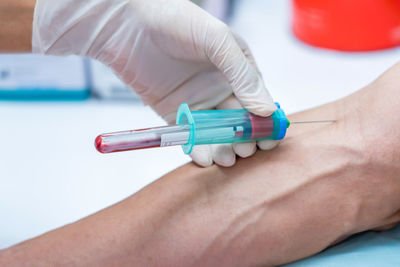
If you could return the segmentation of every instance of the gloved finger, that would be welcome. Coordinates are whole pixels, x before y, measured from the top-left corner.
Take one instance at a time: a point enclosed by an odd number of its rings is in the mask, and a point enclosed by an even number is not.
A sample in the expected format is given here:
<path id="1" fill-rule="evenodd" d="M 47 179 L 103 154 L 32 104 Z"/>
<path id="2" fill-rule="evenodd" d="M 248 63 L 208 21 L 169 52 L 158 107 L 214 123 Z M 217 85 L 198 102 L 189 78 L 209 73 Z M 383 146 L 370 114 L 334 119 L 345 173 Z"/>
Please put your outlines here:
<path id="1" fill-rule="evenodd" d="M 212 144 L 214 145 L 210 145 L 211 149 L 212 157 L 213 161 L 217 164 L 224 167 L 230 167 L 234 165 L 236 161 L 236 156 L 232 148 L 232 144 Z"/>
<path id="2" fill-rule="evenodd" d="M 257 142 L 257 146 L 262 150 L 270 150 L 276 147 L 280 142 L 280 140 L 262 140 L 264 141 L 259 141 Z"/>
<path id="3" fill-rule="evenodd" d="M 218 69 L 211 64 L 210 67 L 204 71 L 193 76 L 180 85 L 171 93 L 161 98 L 152 108 L 165 119 L 168 123 L 175 123 L 177 109 L 182 102 L 186 102 L 192 111 L 199 110 L 209 110 L 214 108 L 232 94 L 231 86 L 227 83 L 226 79 Z"/>
<path id="4" fill-rule="evenodd" d="M 211 33 L 206 39 L 205 52 L 212 63 L 224 74 L 232 88 L 234 93 L 244 108 L 255 114 L 262 116 L 267 116 L 273 113 L 277 108 L 274 103 L 271 96 L 265 87 L 262 79 L 257 70 L 249 61 L 238 44 L 230 30 L 226 25 L 221 23 L 219 27 L 213 27 L 216 29 L 208 31 Z"/>
<path id="5" fill-rule="evenodd" d="M 235 96 L 231 94 L 231 95 L 221 102 L 215 107 L 218 109 L 243 109 L 243 108 L 238 100 Z"/>
<path id="6" fill-rule="evenodd" d="M 262 77 L 262 75 L 257 65 L 254 57 L 247 43 L 240 35 L 233 31 L 232 32 L 233 36 L 241 49 L 245 56 L 253 67 L 255 68 L 260 77 Z"/>
<path id="7" fill-rule="evenodd" d="M 207 167 L 212 165 L 213 163 L 212 155 L 210 146 L 208 145 L 196 145 L 198 146 L 194 146 L 192 151 L 189 155 L 193 160 L 195 163 L 203 167 Z"/>
<path id="8" fill-rule="evenodd" d="M 232 144 L 233 151 L 239 156 L 243 158 L 249 157 L 255 153 L 257 149 L 256 142 L 251 142 L 247 143 L 236 143 Z"/>

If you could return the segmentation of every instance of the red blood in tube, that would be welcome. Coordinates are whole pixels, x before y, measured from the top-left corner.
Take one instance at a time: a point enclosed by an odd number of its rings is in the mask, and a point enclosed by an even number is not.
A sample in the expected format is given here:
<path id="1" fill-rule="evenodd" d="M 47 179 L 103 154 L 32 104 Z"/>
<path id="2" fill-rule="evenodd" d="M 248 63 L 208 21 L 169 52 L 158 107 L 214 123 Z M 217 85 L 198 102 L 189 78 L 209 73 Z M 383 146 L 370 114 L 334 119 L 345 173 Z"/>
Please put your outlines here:
<path id="1" fill-rule="evenodd" d="M 133 150 L 150 148 L 159 147 L 161 146 L 161 139 L 157 138 L 132 142 L 119 142 L 110 144 L 104 141 L 104 137 L 105 138 L 110 135 L 100 135 L 96 137 L 95 142 L 95 146 L 98 151 L 102 153 L 108 153 L 126 151 Z"/>
<path id="2" fill-rule="evenodd" d="M 267 117 L 263 117 L 252 114 L 251 113 L 249 117 L 251 122 L 252 132 L 251 139 L 256 139 L 270 137 L 273 133 L 274 126 L 272 117 L 271 116 Z"/>
<path id="3" fill-rule="evenodd" d="M 95 146 L 98 151 L 102 153 L 105 153 L 102 146 L 102 136 L 100 135 L 96 137 L 95 142 Z"/>

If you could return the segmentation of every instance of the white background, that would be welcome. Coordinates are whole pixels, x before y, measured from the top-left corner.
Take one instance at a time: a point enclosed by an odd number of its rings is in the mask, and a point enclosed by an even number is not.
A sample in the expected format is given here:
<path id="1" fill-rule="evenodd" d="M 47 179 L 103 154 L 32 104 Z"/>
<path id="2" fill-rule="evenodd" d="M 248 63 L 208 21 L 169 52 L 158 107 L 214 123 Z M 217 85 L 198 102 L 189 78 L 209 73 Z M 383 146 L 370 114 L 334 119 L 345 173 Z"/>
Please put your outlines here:
<path id="1" fill-rule="evenodd" d="M 104 132 L 153 126 L 162 124 L 162 120 L 149 109 L 135 103 L 119 102 L 100 102 L 92 100 L 85 102 L 44 103 L 40 102 L 0 102 L 0 249 L 89 215 L 130 195 L 157 178 L 189 160 L 181 151 L 180 147 L 149 150 L 103 155 L 95 151 L 93 141 L 97 134 Z M 239 3 L 236 15 L 231 26 L 247 40 L 262 72 L 267 86 L 274 97 L 288 113 L 322 104 L 346 95 L 365 85 L 398 60 L 400 55 L 400 49 L 393 49 L 380 52 L 351 54 L 312 48 L 296 40 L 290 32 L 290 16 L 289 2 L 281 0 L 243 0 Z"/>

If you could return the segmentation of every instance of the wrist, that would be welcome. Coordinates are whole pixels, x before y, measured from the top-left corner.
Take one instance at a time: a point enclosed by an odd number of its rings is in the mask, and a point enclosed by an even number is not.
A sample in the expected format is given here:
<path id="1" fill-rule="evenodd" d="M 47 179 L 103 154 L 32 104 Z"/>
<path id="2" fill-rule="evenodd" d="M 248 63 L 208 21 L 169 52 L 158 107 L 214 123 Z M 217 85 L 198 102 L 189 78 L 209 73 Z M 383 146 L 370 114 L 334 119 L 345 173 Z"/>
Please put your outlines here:
<path id="1" fill-rule="evenodd" d="M 400 64 L 397 64 L 372 83 L 361 90 L 339 102 L 345 105 L 346 114 L 343 115 L 343 127 L 341 140 L 348 147 L 357 152 L 354 156 L 357 166 L 348 168 L 347 173 L 355 173 L 348 177 L 346 186 L 350 188 L 346 202 L 350 205 L 347 217 L 352 226 L 347 230 L 352 234 L 391 224 L 395 222 L 392 217 L 398 210 L 398 197 L 400 193 L 400 157 L 400 151 L 397 146 L 400 135 L 395 128 L 400 122 L 394 114 L 399 114 L 400 110 L 399 106 L 393 102 L 398 101 L 398 90 L 396 81 L 400 70 Z"/>

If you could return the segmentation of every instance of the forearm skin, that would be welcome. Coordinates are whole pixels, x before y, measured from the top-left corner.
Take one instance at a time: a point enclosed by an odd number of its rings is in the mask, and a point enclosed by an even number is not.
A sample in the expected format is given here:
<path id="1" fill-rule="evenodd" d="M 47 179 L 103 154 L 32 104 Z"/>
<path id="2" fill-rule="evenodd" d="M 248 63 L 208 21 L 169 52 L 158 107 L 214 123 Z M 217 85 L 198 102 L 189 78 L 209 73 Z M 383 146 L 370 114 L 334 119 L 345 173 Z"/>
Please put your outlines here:
<path id="1" fill-rule="evenodd" d="M 33 14 L 36 0 L 1 0 L 0 5 L 0 53 L 31 53 L 32 28 Z"/>

